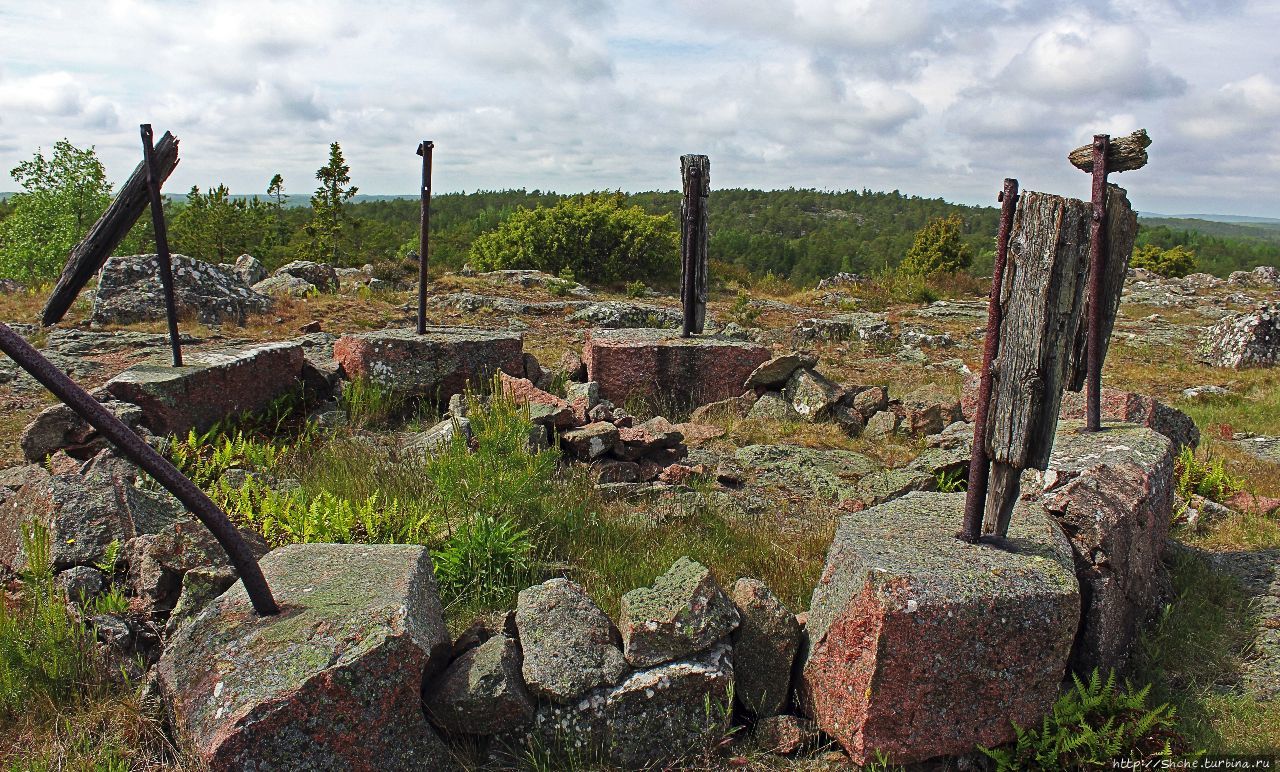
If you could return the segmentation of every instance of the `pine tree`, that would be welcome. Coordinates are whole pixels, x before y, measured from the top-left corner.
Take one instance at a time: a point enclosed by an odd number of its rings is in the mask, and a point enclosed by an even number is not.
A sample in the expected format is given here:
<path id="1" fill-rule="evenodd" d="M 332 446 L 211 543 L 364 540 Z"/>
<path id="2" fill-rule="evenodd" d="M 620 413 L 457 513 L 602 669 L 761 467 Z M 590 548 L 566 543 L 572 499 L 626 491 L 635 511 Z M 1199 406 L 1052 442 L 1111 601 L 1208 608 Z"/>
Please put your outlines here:
<path id="1" fill-rule="evenodd" d="M 344 204 L 356 194 L 357 188 L 350 185 L 349 168 L 345 163 L 339 143 L 335 141 L 330 146 L 329 162 L 315 172 L 320 184 L 311 198 L 313 217 L 306 229 L 310 237 L 307 254 L 313 260 L 336 266 L 341 265 L 341 244 L 345 219 Z"/>

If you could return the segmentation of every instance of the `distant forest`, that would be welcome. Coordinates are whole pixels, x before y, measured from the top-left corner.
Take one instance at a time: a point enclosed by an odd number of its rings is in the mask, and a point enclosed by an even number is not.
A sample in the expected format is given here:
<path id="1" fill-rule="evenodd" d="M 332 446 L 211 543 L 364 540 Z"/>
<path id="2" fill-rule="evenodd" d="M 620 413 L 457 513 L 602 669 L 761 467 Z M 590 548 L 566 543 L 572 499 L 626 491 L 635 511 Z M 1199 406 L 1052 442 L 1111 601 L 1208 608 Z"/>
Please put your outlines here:
<path id="1" fill-rule="evenodd" d="M 957 205 L 939 199 L 905 195 L 900 192 L 714 189 L 709 201 L 710 258 L 760 277 L 770 273 L 803 287 L 840 271 L 872 273 L 897 267 L 911 245 L 916 232 L 932 218 L 958 214 L 964 222 L 964 238 L 976 257 L 970 270 L 977 275 L 990 274 L 999 215 L 997 208 Z M 242 253 L 254 254 L 271 268 L 305 256 L 313 218 L 311 206 L 293 206 L 308 196 L 246 198 L 227 195 L 222 187 L 222 203 L 211 202 L 213 191 L 197 196 L 207 206 L 215 204 L 208 217 L 195 218 L 187 195 L 166 201 L 172 250 L 213 262 L 229 262 Z M 1168 249 L 1181 244 L 1196 253 L 1197 269 L 1223 276 L 1262 264 L 1280 264 L 1280 226 L 1264 224 L 1232 224 L 1193 220 L 1143 218 L 1137 243 Z M 342 204 L 343 234 L 335 262 L 355 266 L 372 263 L 388 275 L 408 268 L 408 255 L 417 250 L 418 202 L 414 198 L 370 197 Z M 524 189 L 434 195 L 431 216 L 431 262 L 434 267 L 456 270 L 465 263 L 475 237 L 492 230 L 518 208 L 552 205 L 567 195 Z M 678 216 L 680 193 L 672 191 L 625 194 L 626 201 L 654 214 Z M 127 245 L 144 249 L 151 242 L 148 218 L 143 218 Z M 0 220 L 12 206 L 0 201 Z"/>

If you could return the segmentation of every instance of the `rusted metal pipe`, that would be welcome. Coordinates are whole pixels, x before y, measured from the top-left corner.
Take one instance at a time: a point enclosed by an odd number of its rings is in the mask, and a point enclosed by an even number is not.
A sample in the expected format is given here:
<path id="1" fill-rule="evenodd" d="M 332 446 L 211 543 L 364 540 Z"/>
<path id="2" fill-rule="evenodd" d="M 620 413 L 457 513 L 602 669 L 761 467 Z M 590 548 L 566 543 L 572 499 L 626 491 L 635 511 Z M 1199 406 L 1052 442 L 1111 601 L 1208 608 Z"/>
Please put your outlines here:
<path id="1" fill-rule="evenodd" d="M 433 141 L 423 140 L 418 147 L 417 154 L 423 158 L 420 197 L 420 227 L 419 238 L 420 242 L 417 323 L 417 335 L 425 334 L 426 290 L 428 267 L 430 211 L 432 160 L 432 152 L 434 145 Z"/>
<path id="2" fill-rule="evenodd" d="M 140 129 L 146 173 L 146 177 L 157 250 L 157 258 L 165 304 L 168 328 L 172 352 L 173 366 L 179 367 L 183 365 L 174 294 L 171 260 L 167 238 L 167 230 L 160 193 L 160 180 L 154 152 L 152 128 L 150 124 L 141 124 Z"/>
<path id="3" fill-rule="evenodd" d="M 1086 431 L 1095 432 L 1101 429 L 1101 407 L 1100 403 L 1102 356 L 1102 286 L 1106 260 L 1105 237 L 1107 155 L 1110 138 L 1105 134 L 1096 134 L 1093 141 L 1092 186 L 1092 218 L 1090 238 L 1090 268 L 1088 287 L 1088 316 L 1086 376 Z"/>
<path id="4" fill-rule="evenodd" d="M 980 538 L 988 487 L 990 467 L 987 449 L 986 427 L 993 385 L 993 363 L 998 352 L 1002 314 L 1000 297 L 1007 260 L 1008 247 L 1018 196 L 1018 180 L 1006 177 L 998 200 L 1001 204 L 1001 216 L 997 239 L 997 249 L 988 308 L 988 318 L 978 394 L 974 418 L 974 432 L 962 529 L 958 538 L 973 544 Z"/>
<path id="5" fill-rule="evenodd" d="M 280 610 L 249 546 L 224 512 L 176 468 L 122 422 L 6 325 L 0 321 L 0 349 L 111 442 L 126 457 L 149 474 L 173 495 L 209 529 L 227 554 L 243 582 L 250 600 L 258 614 L 264 616 L 277 614 Z"/>

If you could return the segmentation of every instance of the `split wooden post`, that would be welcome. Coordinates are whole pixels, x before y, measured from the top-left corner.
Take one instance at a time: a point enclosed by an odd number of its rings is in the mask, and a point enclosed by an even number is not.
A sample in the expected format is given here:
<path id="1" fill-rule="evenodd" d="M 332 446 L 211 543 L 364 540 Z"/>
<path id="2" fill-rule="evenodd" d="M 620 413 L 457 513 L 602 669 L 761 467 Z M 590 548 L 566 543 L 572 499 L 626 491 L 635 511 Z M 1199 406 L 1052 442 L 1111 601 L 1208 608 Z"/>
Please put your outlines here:
<path id="1" fill-rule="evenodd" d="M 417 335 L 425 334 L 426 289 L 428 269 L 430 210 L 432 163 L 432 151 L 435 143 L 424 139 L 417 148 L 417 154 L 422 157 L 422 175 L 420 193 L 419 265 L 418 282 Z"/>
<path id="2" fill-rule="evenodd" d="M 152 128 L 150 124 L 141 124 L 140 131 L 143 148 L 143 161 L 147 171 L 147 186 L 157 251 L 157 260 L 161 281 L 174 368 L 183 365 L 173 281 L 171 259 L 167 238 L 167 228 L 164 216 L 162 199 L 160 193 L 160 181 L 155 157 Z"/>
<path id="3" fill-rule="evenodd" d="M 61 321 L 81 290 L 100 269 L 112 252 L 123 240 L 149 203 L 148 178 L 146 161 L 139 163 L 108 208 L 79 243 L 73 248 L 41 315 L 42 324 L 51 325 Z M 153 176 L 162 183 L 170 176 L 178 162 L 178 140 L 167 131 L 154 146 L 156 172 Z"/>
<path id="4" fill-rule="evenodd" d="M 683 199 L 681 207 L 681 258 L 682 262 L 681 295 L 683 310 L 682 337 L 702 333 L 704 329 L 708 287 L 707 204 L 709 193 L 709 158 L 705 155 L 681 155 L 681 168 L 683 187 Z"/>

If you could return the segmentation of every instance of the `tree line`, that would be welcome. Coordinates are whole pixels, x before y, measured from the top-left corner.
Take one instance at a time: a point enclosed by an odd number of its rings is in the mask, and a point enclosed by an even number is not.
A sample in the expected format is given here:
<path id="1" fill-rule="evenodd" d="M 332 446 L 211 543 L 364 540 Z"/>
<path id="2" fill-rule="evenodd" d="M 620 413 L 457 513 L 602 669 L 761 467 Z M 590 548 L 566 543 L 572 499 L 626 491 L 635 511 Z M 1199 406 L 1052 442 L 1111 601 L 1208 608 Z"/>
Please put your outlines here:
<path id="1" fill-rule="evenodd" d="M 805 286 L 838 272 L 870 273 L 898 269 L 919 239 L 944 243 L 949 254 L 963 255 L 963 261 L 914 258 L 906 267 L 941 266 L 986 275 L 992 266 L 998 209 L 954 204 L 941 199 L 867 190 L 825 191 L 792 188 L 786 190 L 714 189 L 708 203 L 710 259 L 743 275 L 774 276 Z M 681 195 L 676 191 L 566 195 L 534 189 L 437 194 L 432 198 L 431 266 L 456 271 L 469 261 L 478 267 L 522 264 L 582 271 L 594 253 L 618 244 L 615 262 L 587 268 L 585 273 L 610 281 L 671 278 L 678 270 L 678 215 Z M 165 197 L 171 250 L 213 263 L 232 262 L 239 254 L 253 254 L 271 268 L 302 258 L 343 266 L 371 264 L 385 279 L 413 273 L 418 245 L 418 201 L 414 198 L 358 201 L 340 145 L 333 142 L 327 162 L 316 171 L 306 205 L 294 206 L 298 197 L 278 172 L 265 181 L 260 195 L 236 196 L 223 184 L 191 188 L 183 200 Z M 110 202 L 111 187 L 93 149 L 81 150 L 62 140 L 47 158 L 40 152 L 10 172 L 23 191 L 0 204 L 0 276 L 36 284 L 56 278 L 70 249 Z M 1280 261 L 1280 243 L 1143 224 L 1138 245 L 1166 250 L 1178 247 L 1194 256 L 1196 268 L 1219 274 Z M 133 254 L 154 251 L 150 219 L 143 216 L 117 253 Z M 559 244 L 566 254 L 548 261 L 535 253 Z"/>

